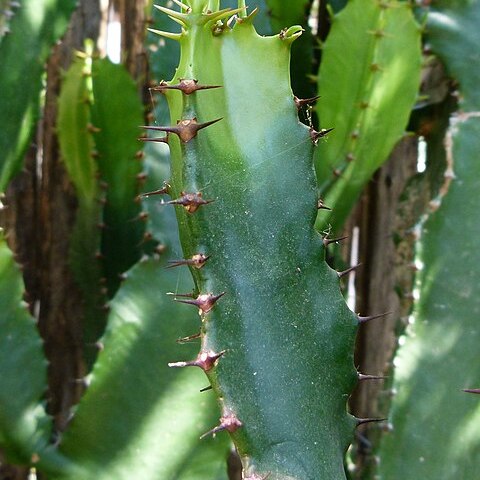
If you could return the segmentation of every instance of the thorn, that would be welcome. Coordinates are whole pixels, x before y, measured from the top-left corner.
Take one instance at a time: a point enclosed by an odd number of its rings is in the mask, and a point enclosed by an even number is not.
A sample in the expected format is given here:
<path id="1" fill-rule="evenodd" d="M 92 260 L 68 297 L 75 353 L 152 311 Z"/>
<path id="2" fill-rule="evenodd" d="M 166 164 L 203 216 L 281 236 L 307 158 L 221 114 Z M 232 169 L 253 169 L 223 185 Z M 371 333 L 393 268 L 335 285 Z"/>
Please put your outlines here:
<path id="1" fill-rule="evenodd" d="M 224 291 L 218 295 L 214 295 L 210 293 L 206 294 L 200 294 L 197 298 L 190 300 L 186 300 L 174 299 L 181 303 L 189 304 L 199 307 L 199 315 L 205 314 L 211 311 L 216 303 L 225 293 Z"/>
<path id="2" fill-rule="evenodd" d="M 168 363 L 168 366 L 172 368 L 181 368 L 185 367 L 194 366 L 198 367 L 202 369 L 206 372 L 210 370 L 214 367 L 216 362 L 226 351 L 224 349 L 222 352 L 216 353 L 212 351 L 205 352 L 205 351 L 199 353 L 197 357 L 194 361 L 182 362 L 178 362 Z"/>
<path id="3" fill-rule="evenodd" d="M 375 319 L 387 316 L 393 313 L 394 312 L 390 311 L 385 313 L 375 315 L 367 316 L 361 316 L 359 315 L 357 316 L 359 324 L 362 324 Z"/>
<path id="4" fill-rule="evenodd" d="M 171 260 L 167 263 L 171 264 L 165 268 L 171 268 L 184 265 L 189 265 L 195 268 L 199 269 L 203 267 L 206 262 L 210 257 L 201 253 L 193 255 L 190 259 Z"/>
<path id="5" fill-rule="evenodd" d="M 87 126 L 87 131 L 91 133 L 97 133 L 101 131 L 101 129 L 97 127 L 90 123 L 88 123 Z"/>
<path id="6" fill-rule="evenodd" d="M 157 5 L 154 4 L 153 6 L 169 17 L 174 21 L 185 27 L 189 26 L 188 25 L 188 18 L 187 14 L 179 12 Z"/>
<path id="7" fill-rule="evenodd" d="M 152 33 L 159 35 L 163 37 L 178 41 L 182 38 L 183 34 L 181 33 L 176 33 L 168 32 L 150 28 L 146 29 Z"/>
<path id="8" fill-rule="evenodd" d="M 225 430 L 231 433 L 233 433 L 239 428 L 243 425 L 242 423 L 233 412 L 229 411 L 224 414 L 220 419 L 220 424 L 209 431 L 200 436 L 200 440 L 207 436 L 211 435 L 215 436 L 218 432 Z"/>
<path id="9" fill-rule="evenodd" d="M 318 210 L 322 209 L 332 211 L 332 209 L 324 204 L 322 199 L 319 198 L 317 202 L 317 208 Z"/>
<path id="10" fill-rule="evenodd" d="M 210 121 L 202 123 L 198 123 L 195 117 L 191 119 L 184 119 L 177 122 L 177 125 L 173 126 L 142 126 L 141 128 L 148 129 L 146 130 L 162 131 L 174 133 L 179 137 L 182 142 L 187 143 L 196 136 L 198 131 L 211 125 L 223 119 L 220 118 Z"/>
<path id="11" fill-rule="evenodd" d="M 357 372 L 358 379 L 359 381 L 372 380 L 383 380 L 388 378 L 387 376 L 379 375 L 372 375 L 364 374 Z"/>
<path id="12" fill-rule="evenodd" d="M 191 8 L 187 5 L 186 5 L 179 0 L 171 0 L 176 4 L 182 9 L 186 10 L 188 14 L 191 10 Z"/>
<path id="13" fill-rule="evenodd" d="M 294 96 L 294 102 L 298 110 L 300 110 L 304 105 L 308 105 L 317 101 L 320 97 L 320 95 L 318 95 L 313 97 L 305 99 L 301 99 L 296 96 Z"/>
<path id="14" fill-rule="evenodd" d="M 186 337 L 180 338 L 176 340 L 176 343 L 182 344 L 190 342 L 197 339 L 201 338 L 201 332 Z"/>
<path id="15" fill-rule="evenodd" d="M 121 273 L 117 275 L 121 282 L 122 282 L 126 280 L 127 280 L 128 276 L 128 274 L 126 273 Z"/>
<path id="16" fill-rule="evenodd" d="M 310 136 L 314 145 L 318 145 L 318 140 L 323 137 L 325 136 L 335 128 L 326 129 L 322 129 L 319 131 L 317 131 L 312 128 L 310 128 Z"/>
<path id="17" fill-rule="evenodd" d="M 201 394 L 202 393 L 209 390 L 212 390 L 213 387 L 210 385 L 209 385 L 205 387 L 201 389 L 200 390 Z"/>
<path id="18" fill-rule="evenodd" d="M 480 389 L 463 389 L 462 391 L 467 393 L 480 394 Z"/>
<path id="19" fill-rule="evenodd" d="M 221 88 L 221 85 L 204 85 L 198 84 L 198 80 L 194 79 L 180 79 L 178 84 L 170 85 L 166 82 L 162 81 L 158 86 L 151 88 L 151 90 L 156 91 L 163 92 L 166 90 L 172 89 L 181 90 L 185 95 L 189 95 L 199 90 Z"/>
<path id="20" fill-rule="evenodd" d="M 138 139 L 137 140 L 145 142 L 151 142 L 164 143 L 168 144 L 168 135 L 164 136 L 166 137 L 157 137 L 153 138 L 143 137 L 138 137 Z"/>
<path id="21" fill-rule="evenodd" d="M 325 237 L 324 239 L 323 237 L 323 243 L 325 247 L 328 247 L 330 244 L 339 242 L 348 238 L 348 236 L 344 236 L 342 237 L 341 237 L 329 239 Z"/>
<path id="22" fill-rule="evenodd" d="M 168 183 L 164 183 L 164 186 L 160 189 L 153 191 L 140 194 L 140 197 L 147 197 L 155 195 L 160 195 L 169 194 L 170 189 L 171 187 Z"/>
<path id="23" fill-rule="evenodd" d="M 346 160 L 347 162 L 351 162 L 355 160 L 356 158 L 354 154 L 350 152 L 346 156 Z"/>
<path id="24" fill-rule="evenodd" d="M 225 18 L 230 17 L 230 20 L 226 23 L 230 22 L 234 15 L 246 9 L 246 7 L 241 7 L 235 9 L 227 8 L 213 12 L 208 13 L 202 17 L 201 21 L 203 25 L 204 24 L 221 21 Z"/>
<path id="25" fill-rule="evenodd" d="M 167 246 L 163 244 L 158 244 L 155 248 L 155 253 L 157 253 L 159 255 L 163 254 L 167 249 Z"/>
<path id="26" fill-rule="evenodd" d="M 387 420 L 387 418 L 356 418 L 357 427 L 363 424 L 372 423 L 377 423 L 382 422 Z"/>
<path id="27" fill-rule="evenodd" d="M 268 480 L 271 476 L 271 472 L 270 472 L 263 476 L 260 476 L 255 473 L 247 477 L 244 477 L 244 480 Z"/>
<path id="28" fill-rule="evenodd" d="M 180 198 L 169 201 L 165 204 L 183 205 L 188 213 L 193 213 L 198 210 L 201 205 L 205 205 L 210 203 L 215 200 L 206 200 L 202 198 L 202 192 L 192 193 L 181 192 L 181 196 Z"/>
<path id="29" fill-rule="evenodd" d="M 353 271 L 354 271 L 362 265 L 360 262 L 359 264 L 358 264 L 347 269 L 343 271 L 339 272 L 337 272 L 339 278 L 341 278 L 347 275 Z"/>
<path id="30" fill-rule="evenodd" d="M 178 297 L 191 298 L 195 298 L 195 297 L 194 293 L 188 293 L 182 294 L 171 292 L 167 292 L 166 295 L 174 296 Z"/>

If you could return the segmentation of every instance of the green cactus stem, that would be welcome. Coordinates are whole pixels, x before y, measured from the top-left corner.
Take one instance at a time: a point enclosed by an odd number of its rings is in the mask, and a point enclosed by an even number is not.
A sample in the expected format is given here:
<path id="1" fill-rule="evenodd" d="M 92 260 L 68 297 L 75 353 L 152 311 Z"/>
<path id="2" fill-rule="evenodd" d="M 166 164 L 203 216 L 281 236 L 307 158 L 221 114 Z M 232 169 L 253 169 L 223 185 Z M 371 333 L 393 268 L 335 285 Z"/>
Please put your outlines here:
<path id="1" fill-rule="evenodd" d="M 319 230 L 337 234 L 365 185 L 375 172 L 388 157 L 394 146 L 404 133 L 411 110 L 415 103 L 420 81 L 421 55 L 421 31 L 412 14 L 410 5 L 406 2 L 367 0 L 352 0 L 336 15 L 332 17 L 332 28 L 322 49 L 322 61 L 319 72 L 318 93 L 321 97 L 316 107 L 322 127 L 335 129 L 325 141 L 320 141 L 314 158 L 319 182 L 320 194 L 327 206 L 334 207 L 332 211 L 323 210 L 319 213 L 317 224 Z"/>
<path id="2" fill-rule="evenodd" d="M 343 460 L 357 421 L 346 412 L 346 401 L 358 377 L 351 360 L 358 319 L 347 307 L 339 291 L 338 274 L 324 262 L 325 246 L 314 229 L 318 198 L 312 157 L 314 147 L 311 130 L 299 122 L 289 78 L 289 53 L 292 42 L 301 34 L 301 27 L 291 27 L 272 37 L 259 37 L 252 24 L 254 14 L 247 15 L 242 1 L 237 12 L 220 9 L 219 1 L 187 0 L 179 11 L 161 10 L 182 25 L 181 33 L 156 32 L 181 44 L 181 59 L 174 78 L 160 88 L 170 107 L 171 125 L 152 128 L 155 138 L 169 142 L 173 166 L 163 207 L 174 204 L 177 214 L 185 263 L 193 262 L 196 255 L 208 256 L 201 269 L 189 264 L 195 283 L 194 292 L 175 296 L 178 301 L 191 304 L 198 310 L 202 348 L 195 359 L 170 363 L 172 367 L 198 366 L 206 372 L 223 412 L 218 425 L 209 432 L 229 431 L 242 460 L 244 480 L 345 479 Z"/>
<path id="3" fill-rule="evenodd" d="M 480 301 L 480 261 L 478 212 L 480 208 L 480 164 L 477 157 L 480 147 L 480 98 L 478 87 L 480 80 L 480 59 L 478 55 L 480 10 L 480 1 L 438 2 L 429 13 L 427 24 L 428 40 L 433 52 L 443 60 L 448 71 L 459 83 L 460 112 L 451 119 L 450 129 L 445 139 L 447 166 L 438 197 L 431 202 L 432 212 L 422 227 L 418 259 L 423 267 L 419 273 L 419 296 L 415 306 L 414 320 L 397 355 L 394 387 L 397 393 L 393 398 L 391 417 L 392 430 L 383 438 L 380 450 L 379 478 L 389 480 L 409 478 L 474 479 L 480 470 L 480 433 L 478 425 L 480 411 L 477 397 L 464 392 L 478 393 L 480 382 L 480 365 L 478 360 Z M 433 148 L 428 150 L 429 162 L 433 168 L 439 161 Z"/>
<path id="4" fill-rule="evenodd" d="M 63 471 L 68 462 L 57 453 L 50 445 L 50 439 L 53 420 L 46 414 L 43 396 L 47 386 L 47 364 L 42 349 L 42 342 L 35 325 L 35 321 L 28 312 L 28 305 L 23 302 L 24 287 L 20 270 L 16 264 L 6 242 L 3 231 L 0 231 L 0 332 L 0 446 L 11 462 L 22 464 L 34 464 L 54 472 Z"/>
<path id="5" fill-rule="evenodd" d="M 0 111 L 0 191 L 4 191 L 9 182 L 20 170 L 23 163 L 23 156 L 32 135 L 35 121 L 39 113 L 39 96 L 42 85 L 41 80 L 44 69 L 44 63 L 52 46 L 64 32 L 68 24 L 68 20 L 75 7 L 75 0 L 47 0 L 40 2 L 33 0 L 21 0 L 21 6 L 14 9 L 15 15 L 9 19 L 9 34 L 2 37 L 0 45 L 0 58 L 2 72 L 0 76 L 0 90 L 2 98 L 2 107 Z M 14 4 L 19 2 L 7 2 L 3 0 L 1 6 Z M 4 20 L 0 20 L 0 29 L 5 27 Z"/>

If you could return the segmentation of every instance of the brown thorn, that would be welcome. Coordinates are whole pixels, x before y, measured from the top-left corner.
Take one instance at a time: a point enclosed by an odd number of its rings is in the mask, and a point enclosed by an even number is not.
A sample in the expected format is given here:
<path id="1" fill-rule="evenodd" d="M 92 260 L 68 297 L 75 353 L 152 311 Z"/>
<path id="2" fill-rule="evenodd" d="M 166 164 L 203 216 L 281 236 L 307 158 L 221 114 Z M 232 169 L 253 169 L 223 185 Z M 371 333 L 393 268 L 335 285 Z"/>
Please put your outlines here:
<path id="1" fill-rule="evenodd" d="M 178 293 L 168 292 L 165 294 L 177 297 L 195 298 L 195 294 L 193 293 L 186 293 L 182 294 Z"/>
<path id="2" fill-rule="evenodd" d="M 215 200 L 207 200 L 203 199 L 201 192 L 191 193 L 181 192 L 181 197 L 164 203 L 169 204 L 180 205 L 184 206 L 188 213 L 193 213 L 198 210 L 199 207 L 213 202 Z"/>
<path id="3" fill-rule="evenodd" d="M 179 137 L 182 142 L 187 143 L 196 136 L 198 131 L 211 125 L 223 119 L 220 118 L 210 121 L 202 123 L 198 123 L 196 117 L 189 119 L 183 119 L 177 122 L 177 125 L 173 126 L 142 126 L 142 128 L 149 130 L 170 132 L 175 134 Z"/>
<path id="4" fill-rule="evenodd" d="M 209 431 L 201 435 L 200 439 L 202 439 L 209 435 L 214 435 L 219 432 L 225 430 L 233 434 L 238 428 L 242 427 L 242 423 L 233 412 L 229 411 L 223 415 L 220 419 L 220 424 Z"/>
<path id="5" fill-rule="evenodd" d="M 213 89 L 223 87 L 220 85 L 204 85 L 198 84 L 198 80 L 194 79 L 179 79 L 179 84 L 169 85 L 166 81 L 159 82 L 161 83 L 157 86 L 150 89 L 154 91 L 164 92 L 165 90 L 174 89 L 182 91 L 183 94 L 189 95 L 199 90 Z"/>
<path id="6" fill-rule="evenodd" d="M 152 142 L 167 143 L 168 145 L 168 135 L 164 137 L 149 138 L 147 137 L 138 137 L 137 140 L 145 142 Z"/>
<path id="7" fill-rule="evenodd" d="M 345 236 L 341 237 L 329 239 L 325 237 L 324 239 L 323 237 L 323 243 L 326 247 L 331 244 L 339 242 L 348 238 L 348 236 Z"/>
<path id="8" fill-rule="evenodd" d="M 294 96 L 294 101 L 297 108 L 299 111 L 304 105 L 308 105 L 317 101 L 320 97 L 320 95 L 318 95 L 313 97 L 305 99 L 301 99 L 296 96 Z"/>
<path id="9" fill-rule="evenodd" d="M 325 136 L 335 128 L 326 129 L 322 129 L 319 131 L 314 130 L 316 129 L 310 128 L 310 136 L 314 145 L 317 145 L 319 139 Z"/>
<path id="10" fill-rule="evenodd" d="M 170 185 L 166 184 L 162 188 L 157 190 L 140 194 L 140 197 L 147 197 L 155 195 L 162 195 L 167 194 L 169 193 Z"/>
<path id="11" fill-rule="evenodd" d="M 185 367 L 194 366 L 198 367 L 202 369 L 206 372 L 210 370 L 214 367 L 216 362 L 226 351 L 224 349 L 222 352 L 216 353 L 212 351 L 207 351 L 209 352 L 202 351 L 198 354 L 197 358 L 193 361 L 181 362 L 176 362 L 168 363 L 168 366 L 172 368 L 181 368 Z"/>
<path id="12" fill-rule="evenodd" d="M 363 424 L 372 423 L 377 423 L 382 422 L 387 420 L 387 418 L 356 418 L 357 427 Z"/>
<path id="13" fill-rule="evenodd" d="M 176 341 L 176 343 L 182 344 L 190 342 L 201 338 L 201 334 L 199 331 L 199 333 L 188 336 L 187 337 L 179 338 Z"/>
<path id="14" fill-rule="evenodd" d="M 201 394 L 202 393 L 209 390 L 212 390 L 213 387 L 210 385 L 209 385 L 205 387 L 201 389 L 200 390 Z"/>
<path id="15" fill-rule="evenodd" d="M 326 210 L 331 211 L 332 209 L 324 204 L 322 199 L 318 199 L 317 204 L 317 208 L 318 210 L 322 209 Z"/>
<path id="16" fill-rule="evenodd" d="M 462 391 L 467 393 L 480 394 L 480 389 L 463 389 Z"/>
<path id="17" fill-rule="evenodd" d="M 201 253 L 193 255 L 190 259 L 170 260 L 168 263 L 170 264 L 165 268 L 172 268 L 185 265 L 188 265 L 198 269 L 202 268 L 210 257 Z"/>
<path id="18" fill-rule="evenodd" d="M 387 312 L 380 314 L 368 316 L 361 316 L 359 315 L 357 316 L 359 324 L 362 324 L 374 319 L 381 318 L 389 315 L 393 313 L 394 312 L 388 311 L 390 312 Z"/>
<path id="19" fill-rule="evenodd" d="M 199 315 L 205 314 L 211 311 L 216 303 L 225 293 L 225 291 L 217 295 L 213 295 L 212 293 L 204 294 L 200 294 L 197 298 L 190 300 L 180 300 L 175 298 L 175 301 L 182 303 L 193 305 L 199 308 Z"/>
<path id="20" fill-rule="evenodd" d="M 342 278 L 352 272 L 359 268 L 362 264 L 360 263 L 347 269 L 343 271 L 339 272 L 337 272 L 339 278 Z"/>
<path id="21" fill-rule="evenodd" d="M 387 376 L 377 375 L 373 375 L 363 374 L 358 372 L 357 374 L 358 378 L 359 381 L 374 380 L 383 380 L 388 378 Z"/>

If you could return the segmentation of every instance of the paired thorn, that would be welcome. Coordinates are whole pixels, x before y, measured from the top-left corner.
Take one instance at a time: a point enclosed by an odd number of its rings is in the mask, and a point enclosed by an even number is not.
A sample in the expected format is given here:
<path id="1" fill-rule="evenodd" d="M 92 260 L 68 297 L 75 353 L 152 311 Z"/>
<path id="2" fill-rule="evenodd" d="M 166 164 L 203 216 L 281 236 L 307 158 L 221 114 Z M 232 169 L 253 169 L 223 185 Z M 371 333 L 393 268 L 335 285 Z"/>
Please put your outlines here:
<path id="1" fill-rule="evenodd" d="M 169 194 L 170 189 L 170 185 L 168 183 L 164 183 L 164 186 L 160 189 L 153 191 L 140 194 L 140 197 L 147 197 L 155 195 L 160 195 Z"/>
<path id="2" fill-rule="evenodd" d="M 164 143 L 168 144 L 168 135 L 164 136 L 166 137 L 157 137 L 153 138 L 145 137 L 138 137 L 138 141 L 149 142 Z"/>
<path id="3" fill-rule="evenodd" d="M 194 268 L 198 269 L 202 268 L 210 257 L 201 253 L 200 254 L 196 254 L 192 256 L 192 257 L 188 259 L 174 260 L 169 261 L 169 266 L 166 268 L 171 268 L 186 265 L 192 266 Z"/>
<path id="4" fill-rule="evenodd" d="M 320 95 L 316 95 L 318 96 L 310 97 L 312 98 L 301 99 L 296 96 L 294 96 L 294 102 L 298 110 L 300 110 L 303 106 L 312 104 L 313 103 L 317 101 L 320 97 Z"/>
<path id="5" fill-rule="evenodd" d="M 205 314 L 211 311 L 216 303 L 226 292 L 223 292 L 218 295 L 213 295 L 212 293 L 204 294 L 200 294 L 197 298 L 190 300 L 183 300 L 175 298 L 175 301 L 182 303 L 193 305 L 199 308 L 199 315 Z"/>
<path id="6" fill-rule="evenodd" d="M 480 389 L 463 389 L 462 391 L 467 393 L 480 394 Z"/>
<path id="7" fill-rule="evenodd" d="M 216 12 L 211 12 L 206 14 L 202 19 L 202 24 L 217 22 L 224 19 L 230 17 L 226 24 L 229 24 L 232 20 L 234 15 L 242 11 L 246 10 L 246 7 L 242 7 L 234 9 L 228 8 L 219 10 Z"/>
<path id="8" fill-rule="evenodd" d="M 176 362 L 168 363 L 168 366 L 172 368 L 180 368 L 192 366 L 195 366 L 200 368 L 206 372 L 210 370 L 215 366 L 216 362 L 226 351 L 224 349 L 222 352 L 216 353 L 212 351 L 204 351 L 200 352 L 196 359 L 192 361 L 182 362 Z"/>
<path id="9" fill-rule="evenodd" d="M 180 338 L 179 337 L 176 341 L 176 343 L 182 344 L 190 342 L 201 338 L 201 332 L 186 337 Z"/>
<path id="10" fill-rule="evenodd" d="M 319 131 L 314 130 L 316 129 L 310 128 L 310 136 L 314 145 L 318 145 L 318 143 L 319 139 L 325 136 L 335 128 L 326 129 L 322 129 Z"/>
<path id="11" fill-rule="evenodd" d="M 175 11 L 165 7 L 157 5 L 152 5 L 160 11 L 165 14 L 171 19 L 177 23 L 184 27 L 188 27 L 188 15 L 184 13 Z"/>
<path id="12" fill-rule="evenodd" d="M 146 29 L 152 33 L 153 33 L 163 37 L 178 41 L 180 41 L 183 35 L 182 33 L 176 33 L 159 30 L 151 28 Z"/>
<path id="13" fill-rule="evenodd" d="M 199 90 L 221 88 L 221 85 L 204 85 L 198 84 L 198 80 L 194 79 L 180 79 L 178 84 L 169 85 L 166 81 L 159 82 L 161 83 L 157 86 L 150 89 L 156 91 L 162 92 L 173 89 L 182 91 L 183 94 L 189 95 Z"/>
<path id="14" fill-rule="evenodd" d="M 359 268 L 362 264 L 360 263 L 347 269 L 343 271 L 337 272 L 338 277 L 341 278 L 342 278 L 352 272 Z"/>
<path id="15" fill-rule="evenodd" d="M 318 210 L 322 209 L 326 210 L 331 211 L 332 209 L 324 204 L 322 199 L 319 198 L 317 202 L 317 208 Z"/>
<path id="16" fill-rule="evenodd" d="M 323 237 L 323 243 L 325 247 L 328 247 L 330 244 L 339 242 L 348 238 L 348 236 L 344 236 L 342 237 L 341 237 L 329 239 L 325 237 L 324 239 Z"/>
<path id="17" fill-rule="evenodd" d="M 219 425 L 210 430 L 202 435 L 201 434 L 200 440 L 207 436 L 211 435 L 215 436 L 218 432 L 226 430 L 230 433 L 233 433 L 239 428 L 243 425 L 242 423 L 233 412 L 227 411 L 221 416 Z"/>
<path id="18" fill-rule="evenodd" d="M 388 378 L 387 376 L 379 375 L 372 375 L 364 374 L 357 372 L 358 379 L 359 381 L 378 380 L 383 380 Z"/>
<path id="19" fill-rule="evenodd" d="M 199 207 L 213 202 L 215 200 L 207 200 L 203 199 L 201 192 L 193 193 L 187 193 L 182 191 L 180 197 L 176 199 L 167 202 L 164 204 L 182 205 L 186 209 L 188 213 L 193 213 L 198 210 Z"/>
<path id="20" fill-rule="evenodd" d="M 379 423 L 388 420 L 387 418 L 356 418 L 356 425 L 357 427 L 363 424 L 372 423 Z"/>
<path id="21" fill-rule="evenodd" d="M 186 10 L 187 14 L 188 13 L 192 10 L 191 9 L 188 5 L 186 5 L 179 0 L 172 0 L 175 4 L 181 8 L 181 9 Z"/>
<path id="22" fill-rule="evenodd" d="M 384 317 L 389 315 L 393 313 L 394 312 L 388 311 L 390 312 L 387 312 L 380 314 L 368 316 L 361 316 L 359 315 L 357 316 L 359 324 L 362 324 L 375 319 Z"/>
<path id="23" fill-rule="evenodd" d="M 223 119 L 220 118 L 210 121 L 202 123 L 198 123 L 196 117 L 189 119 L 184 119 L 177 122 L 177 125 L 173 126 L 142 126 L 141 128 L 148 130 L 159 131 L 163 131 L 169 133 L 173 133 L 177 135 L 183 143 L 187 143 L 195 137 L 196 137 L 198 131 L 211 125 Z"/>

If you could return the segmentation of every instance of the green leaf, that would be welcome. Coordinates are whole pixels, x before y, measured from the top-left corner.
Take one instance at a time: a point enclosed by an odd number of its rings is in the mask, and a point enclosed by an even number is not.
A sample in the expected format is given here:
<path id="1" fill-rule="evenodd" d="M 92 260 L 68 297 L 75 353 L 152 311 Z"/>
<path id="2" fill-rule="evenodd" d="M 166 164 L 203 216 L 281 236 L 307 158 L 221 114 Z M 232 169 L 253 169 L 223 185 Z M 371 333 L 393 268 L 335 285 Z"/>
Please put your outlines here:
<path id="1" fill-rule="evenodd" d="M 118 480 L 197 480 L 201 478 L 217 478 L 226 480 L 226 474 L 218 475 L 224 469 L 228 448 L 226 437 L 211 438 L 200 441 L 198 437 L 217 423 L 219 415 L 212 392 L 199 393 L 199 389 L 207 385 L 201 370 L 187 369 L 180 373 L 166 366 L 169 362 L 193 356 L 198 347 L 191 344 L 180 345 L 176 343 L 177 337 L 194 334 L 200 328 L 200 319 L 189 307 L 175 302 L 166 292 L 189 292 L 192 284 L 185 278 L 187 272 L 180 269 L 165 270 L 165 265 L 156 260 L 150 259 L 138 264 L 128 272 L 128 278 L 119 290 L 111 305 L 108 327 L 102 340 L 103 347 L 91 376 L 89 388 L 78 406 L 74 419 L 65 434 L 60 449 L 80 468 L 67 477 L 77 480 L 110 480 L 114 478 Z"/>
<path id="2" fill-rule="evenodd" d="M 2 98 L 0 114 L 0 191 L 4 190 L 13 176 L 21 169 L 23 155 L 33 132 L 34 122 L 38 115 L 39 95 L 44 65 L 52 46 L 66 29 L 70 15 L 77 3 L 73 0 L 23 0 L 11 20 L 10 33 L 2 39 L 0 46 L 0 90 Z"/>
<path id="3" fill-rule="evenodd" d="M 335 128 L 326 139 L 321 139 L 315 155 L 315 163 L 320 192 L 326 205 L 333 208 L 333 212 L 320 211 L 316 225 L 318 229 L 338 232 L 365 185 L 379 166 L 386 160 L 396 143 L 404 133 L 411 110 L 415 102 L 419 85 L 421 60 L 420 29 L 414 20 L 409 4 L 405 2 L 379 2 L 372 0 L 352 0 L 334 19 L 330 33 L 324 45 L 319 76 L 318 94 L 322 96 L 317 105 L 318 114 L 322 128 Z"/>

